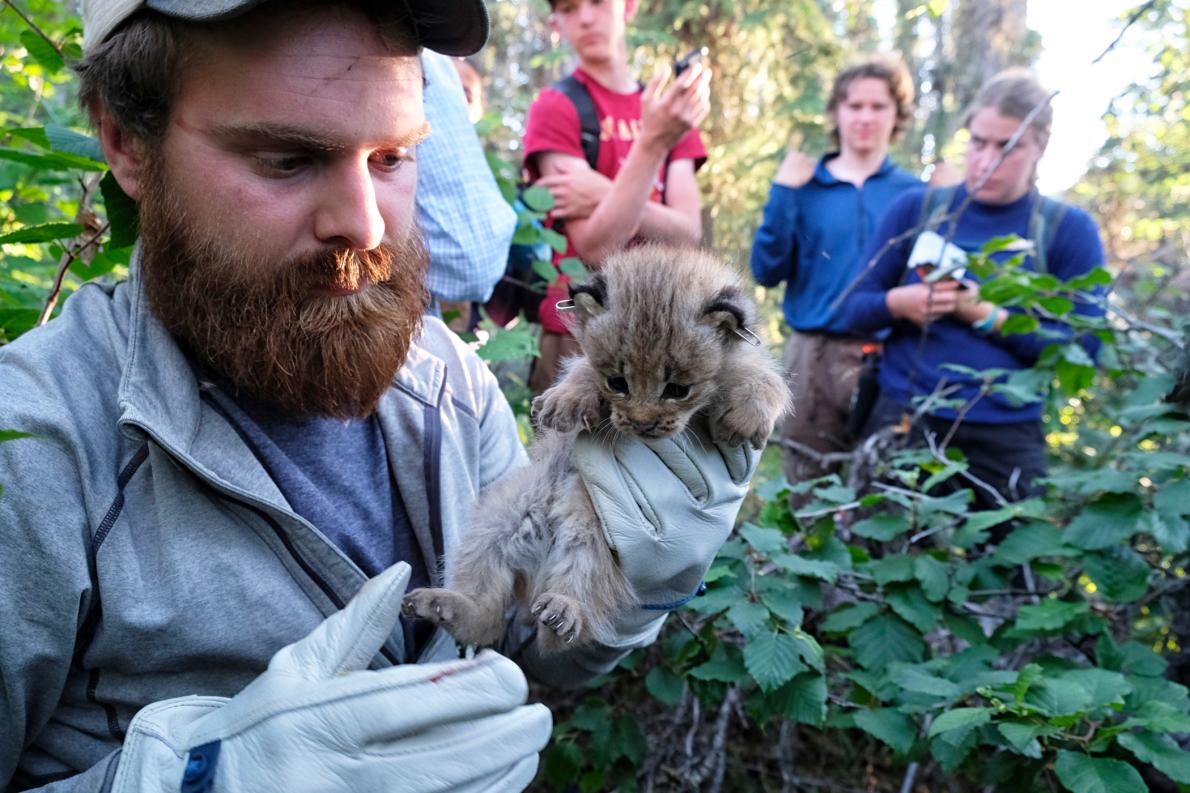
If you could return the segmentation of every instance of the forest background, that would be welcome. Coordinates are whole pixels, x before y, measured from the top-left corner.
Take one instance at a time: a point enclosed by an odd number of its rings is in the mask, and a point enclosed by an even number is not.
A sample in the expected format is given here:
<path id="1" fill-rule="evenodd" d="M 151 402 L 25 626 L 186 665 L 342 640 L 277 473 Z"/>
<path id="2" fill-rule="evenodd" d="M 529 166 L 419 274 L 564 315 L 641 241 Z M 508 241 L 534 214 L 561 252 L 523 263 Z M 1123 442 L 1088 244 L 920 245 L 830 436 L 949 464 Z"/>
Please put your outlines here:
<path id="1" fill-rule="evenodd" d="M 1072 285 L 975 260 L 994 280 L 985 293 L 1033 318 L 1068 315 L 1068 292 L 1109 276 L 1115 282 L 1108 320 L 1087 328 L 1105 341 L 1097 367 L 1073 346 L 1056 346 L 1027 375 L 1004 382 L 988 372 L 987 389 L 1044 394 L 1054 473 L 1045 499 L 973 513 L 964 492 L 939 498 L 932 487 L 949 479 L 971 486 L 961 458 L 944 448 L 857 458 L 842 478 L 791 485 L 780 479 L 777 448 L 770 448 L 739 527 L 708 575 L 709 592 L 672 620 L 660 643 L 577 695 L 537 692 L 554 706 L 557 728 L 536 786 L 542 790 L 1104 791 L 1189 790 L 1190 674 L 1182 645 L 1190 631 L 1185 569 L 1190 543 L 1190 467 L 1184 357 L 1190 235 L 1190 10 L 1185 0 L 1148 0 L 1125 10 L 1101 46 L 1148 53 L 1147 66 L 1103 109 L 1107 135 L 1083 179 L 1064 197 L 1089 209 L 1101 225 L 1109 260 L 1106 272 Z M 697 46 L 709 46 L 715 75 L 712 112 L 703 128 L 711 157 L 700 175 L 710 246 L 742 267 L 774 172 L 791 136 L 809 154 L 826 148 L 825 93 L 837 68 L 863 53 L 895 47 L 905 55 L 918 86 L 915 123 L 893 153 L 897 162 L 918 173 L 940 155 L 961 166 L 960 112 L 982 82 L 1006 65 L 1032 65 L 1046 42 L 1028 28 L 1027 0 L 657 0 L 641 4 L 630 39 L 640 73 Z M 83 281 L 124 275 L 134 232 L 133 209 L 113 185 L 76 102 L 68 62 L 81 54 L 77 7 L 52 0 L 0 0 L 0 345 L 48 319 Z M 493 0 L 491 44 L 476 58 L 486 78 L 489 115 L 479 124 L 495 170 L 509 191 L 518 177 L 520 127 L 532 96 L 565 69 L 567 53 L 551 40 L 543 0 Z M 522 356 L 533 347 L 523 328 L 503 332 L 490 326 L 475 340 L 489 360 Z M 772 340 L 781 338 L 779 293 L 761 291 Z M 794 516 L 784 499 L 790 487 L 814 491 L 816 500 Z M 999 547 L 985 545 L 988 530 L 1010 521 L 1014 531 Z M 0 427 L 0 442 L 35 442 L 15 427 Z M 1080 35 L 1079 6 L 1066 3 L 1072 35 Z M 533 211 L 521 211 L 524 236 L 535 240 Z M 508 396 L 523 411 L 523 392 Z"/>

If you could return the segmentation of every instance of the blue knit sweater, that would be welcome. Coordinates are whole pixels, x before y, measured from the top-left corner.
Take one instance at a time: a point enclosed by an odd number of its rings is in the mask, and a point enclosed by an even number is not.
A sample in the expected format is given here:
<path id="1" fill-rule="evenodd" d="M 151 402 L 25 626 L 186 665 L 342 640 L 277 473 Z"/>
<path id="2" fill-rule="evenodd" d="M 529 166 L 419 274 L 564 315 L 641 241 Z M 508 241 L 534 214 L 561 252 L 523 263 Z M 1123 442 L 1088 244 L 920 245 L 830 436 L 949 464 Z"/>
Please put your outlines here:
<path id="1" fill-rule="evenodd" d="M 831 311 L 832 304 L 861 268 L 858 261 L 884 211 L 898 194 L 922 182 L 911 174 L 893 165 L 887 157 L 879 170 L 867 179 L 861 189 L 832 175 L 824 165 L 834 154 L 821 158 L 811 180 L 798 189 L 774 184 L 751 253 L 751 270 L 757 283 L 768 288 L 787 281 L 783 305 L 786 322 L 794 329 L 805 332 L 850 333 L 837 311 Z"/>
<path id="2" fill-rule="evenodd" d="M 841 306 L 842 321 L 857 334 L 870 334 L 889 327 L 879 377 L 882 393 L 908 408 L 913 397 L 931 393 L 942 380 L 961 388 L 949 398 L 970 401 L 978 393 L 979 381 L 940 367 L 948 362 L 980 370 L 993 369 L 1020 370 L 1033 366 L 1044 348 L 1055 342 L 1055 335 L 1071 336 L 1067 325 L 1044 321 L 1042 330 L 1031 334 L 982 335 L 962 321 L 947 316 L 930 324 L 923 344 L 921 328 L 905 320 L 894 320 L 886 304 L 886 292 L 899 285 L 921 282 L 915 272 L 906 273 L 906 263 L 916 237 L 911 236 L 886 250 Z M 1085 211 L 1069 205 L 1054 233 L 1047 255 L 1047 272 L 1065 281 L 1104 264 L 1104 254 L 1095 222 Z M 952 241 L 967 252 L 975 251 L 990 238 L 1014 234 L 1027 239 L 1032 205 L 1040 197 L 1035 190 L 1009 205 L 991 205 L 972 202 L 958 220 Z M 885 242 L 919 225 L 925 188 L 906 193 L 891 205 L 865 255 L 865 262 L 878 253 Z M 1002 395 L 990 394 L 977 401 L 965 416 L 968 422 L 998 424 L 1036 420 L 1041 417 L 1041 402 L 1016 405 Z M 1076 300 L 1076 312 L 1086 315 L 1102 315 L 1101 306 Z M 966 188 L 959 186 L 949 209 L 954 210 L 967 198 Z M 1097 350 L 1097 339 L 1086 337 L 1079 340 L 1092 356 Z M 931 411 L 936 417 L 955 418 L 956 411 L 948 408 Z M 951 234 L 946 223 L 937 232 L 945 237 Z M 1035 269 L 1031 256 L 1022 267 Z M 994 258 L 1007 258 L 1013 255 L 1005 251 Z"/>

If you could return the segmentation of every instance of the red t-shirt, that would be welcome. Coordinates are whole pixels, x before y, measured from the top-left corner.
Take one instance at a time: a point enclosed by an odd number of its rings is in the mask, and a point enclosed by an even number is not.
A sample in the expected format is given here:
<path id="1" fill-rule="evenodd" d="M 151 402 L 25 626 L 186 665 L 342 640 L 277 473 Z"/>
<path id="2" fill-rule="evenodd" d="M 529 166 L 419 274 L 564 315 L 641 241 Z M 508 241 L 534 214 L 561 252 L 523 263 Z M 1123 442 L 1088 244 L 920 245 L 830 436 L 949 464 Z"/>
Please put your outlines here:
<path id="1" fill-rule="evenodd" d="M 596 170 L 611 179 L 615 178 L 640 131 L 641 89 L 627 94 L 613 92 L 579 69 L 575 69 L 574 76 L 590 92 L 600 124 L 600 141 Z M 571 101 L 560 91 L 547 87 L 541 91 L 529 110 L 523 143 L 525 160 L 532 182 L 540 177 L 534 155 L 546 152 L 556 152 L 586 159 L 581 144 L 581 127 L 577 111 Z M 696 129 L 686 134 L 670 152 L 659 172 L 648 200 L 661 202 L 665 186 L 666 168 L 670 162 L 683 159 L 693 159 L 696 171 L 706 160 L 706 150 Z M 539 311 L 540 322 L 548 330 L 565 333 L 566 328 L 554 307 L 557 301 L 568 298 L 565 276 L 560 276 L 558 281 L 549 289 Z M 567 252 L 553 256 L 555 265 L 563 258 L 577 256 L 572 243 L 568 243 Z"/>

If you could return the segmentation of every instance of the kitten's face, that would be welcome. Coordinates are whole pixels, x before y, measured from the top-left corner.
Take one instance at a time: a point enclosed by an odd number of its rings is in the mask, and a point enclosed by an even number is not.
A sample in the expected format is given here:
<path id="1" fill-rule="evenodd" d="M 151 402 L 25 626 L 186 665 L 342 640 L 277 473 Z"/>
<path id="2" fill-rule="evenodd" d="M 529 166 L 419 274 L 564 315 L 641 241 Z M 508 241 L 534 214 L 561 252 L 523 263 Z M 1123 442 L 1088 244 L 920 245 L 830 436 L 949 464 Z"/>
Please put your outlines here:
<path id="1" fill-rule="evenodd" d="M 707 403 L 717 387 L 717 376 L 723 357 L 723 341 L 709 328 L 698 326 L 672 333 L 668 339 L 632 338 L 615 324 L 609 322 L 605 328 L 591 329 L 583 340 L 588 357 L 600 375 L 600 388 L 605 401 L 609 405 L 611 423 L 617 430 L 647 439 L 662 439 L 681 433 L 694 413 Z"/>

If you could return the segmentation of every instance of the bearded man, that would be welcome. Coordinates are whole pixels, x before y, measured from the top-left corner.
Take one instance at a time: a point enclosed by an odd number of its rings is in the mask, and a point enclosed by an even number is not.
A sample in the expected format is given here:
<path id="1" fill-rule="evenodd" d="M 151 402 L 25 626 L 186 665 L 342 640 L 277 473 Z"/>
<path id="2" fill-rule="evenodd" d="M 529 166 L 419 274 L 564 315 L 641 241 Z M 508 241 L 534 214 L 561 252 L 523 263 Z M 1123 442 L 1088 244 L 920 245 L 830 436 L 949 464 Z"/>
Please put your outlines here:
<path id="1" fill-rule="evenodd" d="M 139 207 L 140 239 L 126 283 L 84 286 L 68 300 L 60 317 L 0 350 L 0 426 L 32 434 L 0 445 L 0 626 L 0 788 L 87 791 L 518 791 L 531 781 L 551 724 L 547 709 L 526 703 L 525 670 L 546 682 L 571 685 L 611 668 L 624 654 L 655 639 L 665 613 L 627 614 L 614 643 L 542 657 L 515 618 L 502 649 L 461 661 L 450 636 L 399 621 L 405 586 L 441 585 L 441 561 L 457 548 L 481 492 L 525 460 L 511 411 L 483 363 L 436 319 L 424 318 L 427 258 L 414 219 L 417 143 L 430 133 L 422 111 L 421 46 L 461 56 L 481 48 L 489 26 L 482 1 L 87 0 L 81 90 L 113 174 Z M 756 459 L 745 450 L 623 439 L 597 445 L 580 436 L 575 453 L 589 491 L 597 492 L 608 540 L 639 555 L 666 554 L 666 567 L 702 577 L 715 547 L 682 541 L 681 526 L 711 527 L 720 541 L 730 530 Z M 641 602 L 670 602 L 650 590 Z M 693 587 L 687 577 L 660 587 Z"/>

